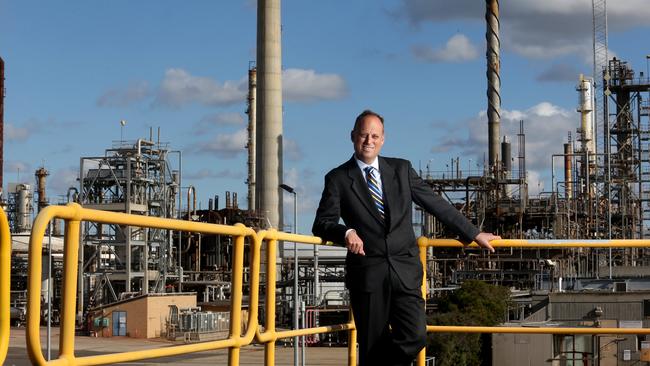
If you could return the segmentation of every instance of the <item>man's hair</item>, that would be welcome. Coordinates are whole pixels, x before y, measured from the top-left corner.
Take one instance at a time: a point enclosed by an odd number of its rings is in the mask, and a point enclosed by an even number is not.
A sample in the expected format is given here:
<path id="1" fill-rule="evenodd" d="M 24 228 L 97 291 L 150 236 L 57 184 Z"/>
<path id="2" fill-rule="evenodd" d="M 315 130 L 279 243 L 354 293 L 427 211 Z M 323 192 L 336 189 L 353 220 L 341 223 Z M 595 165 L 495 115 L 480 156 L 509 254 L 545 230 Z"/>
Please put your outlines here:
<path id="1" fill-rule="evenodd" d="M 368 116 L 374 116 L 378 118 L 381 122 L 383 126 L 384 124 L 384 118 L 380 115 L 372 110 L 366 109 L 357 116 L 355 122 L 354 126 L 353 131 L 357 131 L 357 129 L 359 125 L 364 118 Z"/>

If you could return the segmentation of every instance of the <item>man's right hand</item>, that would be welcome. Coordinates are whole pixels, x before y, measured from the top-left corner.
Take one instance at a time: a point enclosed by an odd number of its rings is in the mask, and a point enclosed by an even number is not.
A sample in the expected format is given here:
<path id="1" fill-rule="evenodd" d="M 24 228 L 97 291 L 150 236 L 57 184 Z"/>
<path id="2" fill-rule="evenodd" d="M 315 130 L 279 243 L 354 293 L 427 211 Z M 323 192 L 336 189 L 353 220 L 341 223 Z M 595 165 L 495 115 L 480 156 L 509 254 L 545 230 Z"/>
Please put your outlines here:
<path id="1" fill-rule="evenodd" d="M 355 230 L 350 230 L 347 234 L 345 238 L 346 244 L 347 249 L 352 253 L 365 256 L 365 253 L 363 249 L 363 242 L 361 238 L 357 234 Z"/>

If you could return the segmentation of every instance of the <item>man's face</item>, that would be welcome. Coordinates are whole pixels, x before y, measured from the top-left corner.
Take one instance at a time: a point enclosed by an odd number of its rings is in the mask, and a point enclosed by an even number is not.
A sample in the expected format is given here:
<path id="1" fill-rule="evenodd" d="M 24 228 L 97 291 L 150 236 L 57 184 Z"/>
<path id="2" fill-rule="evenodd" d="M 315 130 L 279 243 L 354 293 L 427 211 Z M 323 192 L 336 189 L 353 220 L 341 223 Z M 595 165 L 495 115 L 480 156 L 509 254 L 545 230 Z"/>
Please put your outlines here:
<path id="1" fill-rule="evenodd" d="M 360 160 L 370 165 L 380 153 L 382 147 L 384 142 L 384 130 L 383 125 L 377 116 L 368 115 L 360 122 L 356 129 L 352 131 L 351 137 L 354 146 L 355 156 Z"/>

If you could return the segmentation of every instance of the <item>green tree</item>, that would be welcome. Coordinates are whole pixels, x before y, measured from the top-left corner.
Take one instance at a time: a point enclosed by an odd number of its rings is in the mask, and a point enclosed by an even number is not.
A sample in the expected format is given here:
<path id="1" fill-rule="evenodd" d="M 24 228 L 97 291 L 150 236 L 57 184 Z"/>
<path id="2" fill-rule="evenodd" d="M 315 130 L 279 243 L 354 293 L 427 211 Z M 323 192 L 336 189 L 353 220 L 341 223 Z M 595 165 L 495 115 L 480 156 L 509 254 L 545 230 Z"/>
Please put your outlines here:
<path id="1" fill-rule="evenodd" d="M 509 291 L 506 287 L 495 286 L 476 280 L 470 280 L 464 282 L 459 289 L 448 293 L 441 298 L 438 304 L 439 312 L 429 317 L 428 322 L 432 325 L 460 325 L 495 326 L 505 321 L 504 316 L 508 308 L 509 298 Z M 490 338 L 480 334 L 460 333 L 430 333 L 428 339 L 427 354 L 436 355 L 436 365 L 445 366 L 478 366 L 483 364 L 483 356 L 489 356 L 488 352 L 483 352 L 483 346 L 489 347 L 489 344 L 484 344 L 484 337 L 487 342 Z M 485 364 L 489 364 L 491 360 L 486 360 Z"/>

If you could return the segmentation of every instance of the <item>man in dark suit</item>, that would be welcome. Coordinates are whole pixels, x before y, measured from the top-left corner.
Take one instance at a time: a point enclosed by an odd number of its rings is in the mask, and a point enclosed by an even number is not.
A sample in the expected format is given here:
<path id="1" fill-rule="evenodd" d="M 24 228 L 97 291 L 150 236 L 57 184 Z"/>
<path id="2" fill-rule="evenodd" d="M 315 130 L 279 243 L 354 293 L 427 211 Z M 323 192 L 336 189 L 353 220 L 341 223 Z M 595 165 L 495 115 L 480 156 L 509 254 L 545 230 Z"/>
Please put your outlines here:
<path id="1" fill-rule="evenodd" d="M 458 211 L 423 182 L 407 160 L 379 156 L 384 140 L 383 117 L 367 109 L 357 117 L 351 136 L 354 147 L 354 157 L 328 173 L 325 178 L 325 185 L 312 229 L 314 235 L 346 246 L 348 250 L 346 261 L 346 285 L 349 290 L 352 309 L 358 334 L 360 365 L 409 365 L 426 343 L 426 324 L 424 302 L 421 291 L 423 272 L 412 224 L 412 202 L 417 204 L 456 232 L 464 242 L 474 241 L 482 247 L 495 251 L 488 241 L 501 238 L 489 233 L 482 233 Z"/>

